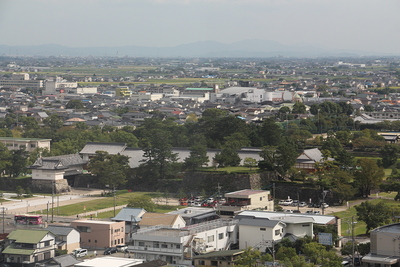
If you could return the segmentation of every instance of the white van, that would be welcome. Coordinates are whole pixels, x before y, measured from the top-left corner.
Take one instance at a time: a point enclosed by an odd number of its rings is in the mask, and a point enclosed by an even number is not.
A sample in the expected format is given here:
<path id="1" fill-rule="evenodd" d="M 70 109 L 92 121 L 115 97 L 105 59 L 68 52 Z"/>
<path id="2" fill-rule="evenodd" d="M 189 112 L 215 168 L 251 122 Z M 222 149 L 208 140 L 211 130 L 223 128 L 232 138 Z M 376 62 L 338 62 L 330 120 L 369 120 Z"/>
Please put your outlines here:
<path id="1" fill-rule="evenodd" d="M 88 255 L 88 253 L 87 249 L 83 249 L 79 248 L 78 249 L 74 249 L 72 253 L 75 257 L 83 257 Z"/>

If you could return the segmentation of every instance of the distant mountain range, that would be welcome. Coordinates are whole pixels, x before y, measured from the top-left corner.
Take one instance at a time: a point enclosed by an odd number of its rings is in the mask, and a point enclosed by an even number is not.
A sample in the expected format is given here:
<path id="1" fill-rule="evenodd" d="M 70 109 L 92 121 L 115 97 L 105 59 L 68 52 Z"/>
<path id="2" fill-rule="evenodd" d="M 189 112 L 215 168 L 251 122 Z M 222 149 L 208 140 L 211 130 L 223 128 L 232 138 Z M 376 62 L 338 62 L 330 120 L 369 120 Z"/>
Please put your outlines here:
<path id="1" fill-rule="evenodd" d="M 274 41 L 262 40 L 245 40 L 229 44 L 213 41 L 204 41 L 179 45 L 171 47 L 150 47 L 138 46 L 100 47 L 69 47 L 55 44 L 39 45 L 14 46 L 0 45 L 0 55 L 51 56 L 112 56 L 151 57 L 249 57 L 274 57 L 278 56 L 293 57 L 315 57 L 338 56 L 371 56 L 376 55 L 385 56 L 389 55 L 380 53 L 352 50 L 339 50 L 325 49 L 317 46 L 309 45 L 284 45 Z"/>

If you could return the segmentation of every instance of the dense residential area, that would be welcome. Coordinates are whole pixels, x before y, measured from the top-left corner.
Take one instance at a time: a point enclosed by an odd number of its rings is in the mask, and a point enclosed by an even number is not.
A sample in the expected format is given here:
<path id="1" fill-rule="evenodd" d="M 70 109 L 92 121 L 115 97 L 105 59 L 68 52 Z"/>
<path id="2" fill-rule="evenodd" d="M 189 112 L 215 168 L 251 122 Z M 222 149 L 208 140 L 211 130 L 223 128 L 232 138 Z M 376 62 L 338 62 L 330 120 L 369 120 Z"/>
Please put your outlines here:
<path id="1" fill-rule="evenodd" d="M 308 266 L 399 266 L 400 165 L 398 161 L 400 132 L 400 58 L 359 57 L 306 59 L 278 57 L 261 59 L 204 58 L 56 57 L 18 57 L 0 56 L 0 185 L 3 231 L 0 245 L 2 266 Z"/>

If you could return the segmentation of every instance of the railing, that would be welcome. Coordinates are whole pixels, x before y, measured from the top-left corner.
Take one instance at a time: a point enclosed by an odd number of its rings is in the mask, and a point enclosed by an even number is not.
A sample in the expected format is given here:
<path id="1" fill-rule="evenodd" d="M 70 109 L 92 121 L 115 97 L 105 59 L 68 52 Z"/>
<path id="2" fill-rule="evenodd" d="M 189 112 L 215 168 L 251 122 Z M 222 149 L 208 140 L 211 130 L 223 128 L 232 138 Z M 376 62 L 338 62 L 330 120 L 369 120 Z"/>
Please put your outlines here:
<path id="1" fill-rule="evenodd" d="M 156 248 L 148 246 L 129 246 L 129 250 L 135 252 L 147 252 L 145 251 L 151 252 L 168 253 L 180 255 L 182 254 L 182 250 L 180 249 L 162 248 Z"/>

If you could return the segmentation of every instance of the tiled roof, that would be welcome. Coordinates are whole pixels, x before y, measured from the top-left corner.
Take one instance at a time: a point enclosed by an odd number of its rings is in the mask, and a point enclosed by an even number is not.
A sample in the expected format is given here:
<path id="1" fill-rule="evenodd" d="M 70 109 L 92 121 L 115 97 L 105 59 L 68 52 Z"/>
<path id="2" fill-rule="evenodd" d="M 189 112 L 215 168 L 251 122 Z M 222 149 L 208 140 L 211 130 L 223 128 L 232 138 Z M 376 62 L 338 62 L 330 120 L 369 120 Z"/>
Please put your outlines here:
<path id="1" fill-rule="evenodd" d="M 103 151 L 107 152 L 112 155 L 115 155 L 124 151 L 126 147 L 126 143 L 112 143 L 92 142 L 88 142 L 85 146 L 80 152 L 80 154 L 95 154 L 97 150 L 98 151 Z"/>
<path id="2" fill-rule="evenodd" d="M 37 244 L 40 241 L 50 232 L 47 230 L 31 230 L 19 229 L 12 232 L 8 235 L 8 239 L 13 240 L 14 240 L 19 243 Z"/>
<path id="3" fill-rule="evenodd" d="M 139 223 L 139 225 L 153 226 L 156 225 L 173 226 L 176 220 L 177 220 L 180 215 L 158 213 L 155 213 L 148 212 L 143 215 L 141 220 Z"/>

